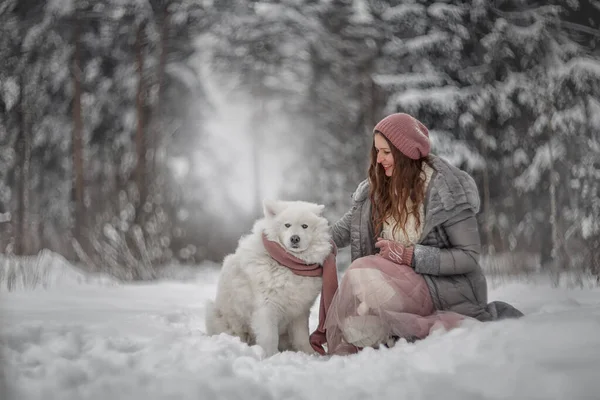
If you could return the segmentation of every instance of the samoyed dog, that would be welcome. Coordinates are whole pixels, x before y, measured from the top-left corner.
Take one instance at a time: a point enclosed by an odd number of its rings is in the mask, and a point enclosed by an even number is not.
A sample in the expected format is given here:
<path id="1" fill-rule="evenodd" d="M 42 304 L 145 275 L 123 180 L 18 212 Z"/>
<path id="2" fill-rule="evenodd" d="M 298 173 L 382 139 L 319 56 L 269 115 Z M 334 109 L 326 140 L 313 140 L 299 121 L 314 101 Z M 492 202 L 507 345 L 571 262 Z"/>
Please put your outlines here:
<path id="1" fill-rule="evenodd" d="M 263 205 L 264 217 L 256 221 L 250 234 L 241 237 L 235 253 L 225 256 L 219 279 L 215 301 L 207 304 L 206 327 L 208 336 L 225 333 L 239 337 L 244 343 L 261 346 L 267 357 L 284 350 L 300 351 L 311 354 L 315 353 L 309 342 L 309 316 L 311 308 L 322 288 L 322 278 L 296 275 L 287 267 L 274 260 L 263 245 L 263 237 L 280 245 L 284 251 L 309 264 L 322 264 L 332 249 L 328 221 L 321 215 L 325 206 L 302 201 L 274 201 L 264 200 Z"/>

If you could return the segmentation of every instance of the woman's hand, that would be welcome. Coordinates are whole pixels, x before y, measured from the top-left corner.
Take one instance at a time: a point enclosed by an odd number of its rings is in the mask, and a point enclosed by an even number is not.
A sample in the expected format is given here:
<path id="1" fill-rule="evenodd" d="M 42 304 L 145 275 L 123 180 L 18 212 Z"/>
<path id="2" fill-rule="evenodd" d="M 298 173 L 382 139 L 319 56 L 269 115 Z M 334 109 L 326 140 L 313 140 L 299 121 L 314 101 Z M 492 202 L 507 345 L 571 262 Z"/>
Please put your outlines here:
<path id="1" fill-rule="evenodd" d="M 309 340 L 309 341 L 312 347 L 315 351 L 321 355 L 326 355 L 326 353 L 323 347 L 323 345 L 327 343 L 326 336 L 325 332 L 321 331 L 322 330 L 317 329 L 310 335 Z"/>
<path id="2" fill-rule="evenodd" d="M 412 248 L 408 248 L 397 242 L 391 240 L 385 239 L 378 237 L 374 246 L 380 250 L 378 254 L 379 255 L 395 263 L 400 264 L 405 264 L 411 266 L 412 260 Z"/>

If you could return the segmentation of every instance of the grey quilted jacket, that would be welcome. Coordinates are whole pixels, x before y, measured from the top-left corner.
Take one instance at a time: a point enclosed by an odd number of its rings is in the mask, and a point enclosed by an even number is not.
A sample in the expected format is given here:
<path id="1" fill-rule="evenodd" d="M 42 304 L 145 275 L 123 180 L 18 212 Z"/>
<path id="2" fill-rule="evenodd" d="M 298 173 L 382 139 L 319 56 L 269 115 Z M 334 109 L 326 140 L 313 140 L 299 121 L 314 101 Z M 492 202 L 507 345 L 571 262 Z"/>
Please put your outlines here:
<path id="1" fill-rule="evenodd" d="M 425 219 L 421 238 L 414 248 L 412 267 L 425 278 L 436 309 L 452 311 L 484 321 L 492 320 L 508 317 L 520 317 L 522 313 L 510 305 L 503 302 L 487 303 L 487 282 L 479 264 L 480 242 L 477 221 L 475 215 L 479 211 L 480 203 L 477 187 L 471 176 L 442 159 L 432 155 L 429 162 L 434 172 L 427 190 L 425 202 Z M 376 235 L 371 222 L 371 202 L 369 196 L 369 184 L 366 180 L 361 182 L 352 196 L 353 204 L 350 210 L 337 222 L 331 228 L 333 239 L 339 248 L 351 246 L 351 260 L 376 253 L 375 242 Z"/>

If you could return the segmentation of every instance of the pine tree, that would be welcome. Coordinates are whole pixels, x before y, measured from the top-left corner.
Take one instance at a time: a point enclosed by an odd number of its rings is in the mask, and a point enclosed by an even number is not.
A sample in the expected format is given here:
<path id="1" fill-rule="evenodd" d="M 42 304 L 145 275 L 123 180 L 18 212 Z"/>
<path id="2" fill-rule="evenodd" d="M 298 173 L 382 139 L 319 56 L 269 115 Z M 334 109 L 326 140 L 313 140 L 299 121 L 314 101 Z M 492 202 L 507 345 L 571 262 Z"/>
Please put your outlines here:
<path id="1" fill-rule="evenodd" d="M 450 4 L 432 1 L 398 5 L 383 9 L 378 16 L 389 23 L 390 35 L 383 49 L 386 56 L 378 65 L 377 82 L 390 94 L 386 112 L 404 111 L 414 114 L 431 127 L 434 151 L 471 171 L 478 180 L 483 199 L 482 220 L 484 239 L 490 251 L 538 250 L 543 265 L 568 265 L 565 255 L 569 240 L 579 244 L 570 233 L 577 224 L 570 215 L 581 215 L 570 205 L 583 203 L 565 188 L 565 183 L 574 181 L 570 167 L 578 164 L 591 137 L 585 125 L 589 124 L 592 104 L 587 98 L 595 93 L 594 75 L 596 60 L 586 57 L 597 38 L 594 30 L 560 2 L 544 5 L 528 1 L 504 1 L 493 3 L 475 0 Z M 590 12 L 590 2 L 570 2 Z M 573 83 L 585 80 L 586 85 Z"/>

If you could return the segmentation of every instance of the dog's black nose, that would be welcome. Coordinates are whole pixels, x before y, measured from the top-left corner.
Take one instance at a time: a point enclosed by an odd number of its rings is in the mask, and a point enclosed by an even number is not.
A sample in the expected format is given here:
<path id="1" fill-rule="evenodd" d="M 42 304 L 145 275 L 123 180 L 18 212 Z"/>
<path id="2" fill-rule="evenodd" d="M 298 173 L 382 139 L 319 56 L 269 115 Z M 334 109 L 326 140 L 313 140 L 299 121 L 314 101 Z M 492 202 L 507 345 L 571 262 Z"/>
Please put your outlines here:
<path id="1" fill-rule="evenodd" d="M 298 244 L 300 241 L 300 237 L 298 235 L 295 235 L 291 236 L 290 240 L 292 244 Z"/>

